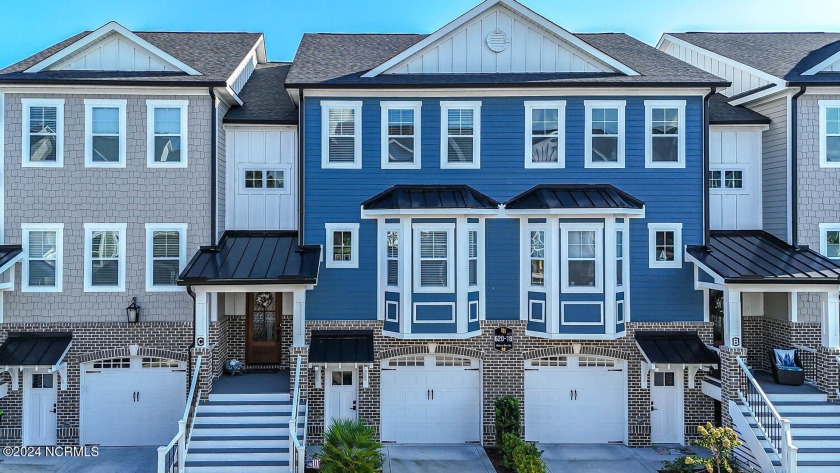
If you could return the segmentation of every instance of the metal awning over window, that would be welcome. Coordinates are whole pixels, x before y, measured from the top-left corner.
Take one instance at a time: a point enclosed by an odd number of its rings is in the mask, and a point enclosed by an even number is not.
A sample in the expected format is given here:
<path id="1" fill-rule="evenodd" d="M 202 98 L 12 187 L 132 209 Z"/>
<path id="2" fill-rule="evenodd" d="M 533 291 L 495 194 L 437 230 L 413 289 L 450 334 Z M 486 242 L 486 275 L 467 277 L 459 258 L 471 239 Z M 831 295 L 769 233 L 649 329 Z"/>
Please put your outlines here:
<path id="1" fill-rule="evenodd" d="M 633 216 L 644 216 L 645 208 L 644 202 L 611 185 L 605 184 L 543 184 L 535 187 L 511 199 L 505 204 L 505 208 L 508 213 L 517 214 L 533 213 L 537 211 L 544 213 L 564 213 L 568 214 L 599 213 Z"/>
<path id="2" fill-rule="evenodd" d="M 66 365 L 64 358 L 70 349 L 72 340 L 72 333 L 66 332 L 10 332 L 7 338 L 0 347 L 0 370 L 7 371 L 12 375 L 12 390 L 18 390 L 18 377 L 15 372 L 28 367 L 38 371 L 42 370 L 49 373 L 58 372 L 61 377 L 61 389 L 66 390 Z"/>
<path id="3" fill-rule="evenodd" d="M 448 212 L 459 209 L 464 213 L 479 214 L 497 214 L 499 206 L 498 202 L 467 185 L 396 185 L 362 203 L 363 215 L 383 215 L 403 213 L 423 213 Z"/>
<path id="4" fill-rule="evenodd" d="M 635 339 L 645 361 L 642 367 L 642 386 L 646 386 L 648 371 L 656 371 L 661 367 L 667 367 L 680 366 L 688 368 L 689 382 L 689 387 L 694 387 L 694 376 L 698 370 L 704 367 L 716 367 L 720 364 L 719 356 L 702 341 L 696 332 L 670 331 L 643 331 L 635 333 Z"/>
<path id="5" fill-rule="evenodd" d="M 23 255 L 21 245 L 0 245 L 0 290 L 14 290 L 14 271 L 10 271 L 8 277 L 3 275 L 18 262 L 22 259 Z"/>
<path id="6" fill-rule="evenodd" d="M 369 331 L 312 331 L 308 360 L 310 364 L 329 363 L 369 364 L 374 362 L 373 334 Z"/>

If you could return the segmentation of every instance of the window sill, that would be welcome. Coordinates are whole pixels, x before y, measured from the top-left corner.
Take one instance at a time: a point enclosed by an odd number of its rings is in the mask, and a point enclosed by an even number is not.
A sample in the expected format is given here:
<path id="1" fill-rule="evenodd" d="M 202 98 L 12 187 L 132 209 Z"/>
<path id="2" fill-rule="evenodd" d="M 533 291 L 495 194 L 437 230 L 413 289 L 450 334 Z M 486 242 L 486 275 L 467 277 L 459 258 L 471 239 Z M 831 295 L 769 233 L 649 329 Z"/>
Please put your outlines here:
<path id="1" fill-rule="evenodd" d="M 147 286 L 144 291 L 148 293 L 163 292 L 185 292 L 186 288 L 182 286 Z"/>
<path id="2" fill-rule="evenodd" d="M 420 334 L 414 333 L 403 333 L 387 331 L 383 330 L 382 334 L 387 337 L 399 339 L 414 340 L 448 340 L 467 339 L 479 336 L 481 335 L 481 330 L 462 333 L 432 333 L 428 334 L 424 333 Z"/>
<path id="3" fill-rule="evenodd" d="M 21 168 L 63 168 L 63 162 L 43 163 L 29 162 L 25 161 L 21 163 Z"/>
<path id="4" fill-rule="evenodd" d="M 525 335 L 536 338 L 555 340 L 614 340 L 622 338 L 626 336 L 626 332 L 621 332 L 613 334 L 581 334 L 549 333 L 530 330 L 526 330 Z"/>
<path id="5" fill-rule="evenodd" d="M 123 287 L 90 287 L 86 286 L 83 291 L 86 293 L 111 293 L 126 292 L 126 289 Z"/>

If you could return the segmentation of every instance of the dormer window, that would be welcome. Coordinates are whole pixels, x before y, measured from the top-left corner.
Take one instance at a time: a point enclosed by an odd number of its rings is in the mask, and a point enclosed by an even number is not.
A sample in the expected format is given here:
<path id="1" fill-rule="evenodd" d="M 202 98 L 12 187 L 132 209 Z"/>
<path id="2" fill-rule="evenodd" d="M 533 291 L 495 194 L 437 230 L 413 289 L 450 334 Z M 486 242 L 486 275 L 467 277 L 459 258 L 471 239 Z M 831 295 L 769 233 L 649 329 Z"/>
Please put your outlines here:
<path id="1" fill-rule="evenodd" d="M 23 117 L 23 125 L 22 148 L 23 154 L 22 167 L 63 167 L 63 161 L 64 99 L 22 99 Z"/>

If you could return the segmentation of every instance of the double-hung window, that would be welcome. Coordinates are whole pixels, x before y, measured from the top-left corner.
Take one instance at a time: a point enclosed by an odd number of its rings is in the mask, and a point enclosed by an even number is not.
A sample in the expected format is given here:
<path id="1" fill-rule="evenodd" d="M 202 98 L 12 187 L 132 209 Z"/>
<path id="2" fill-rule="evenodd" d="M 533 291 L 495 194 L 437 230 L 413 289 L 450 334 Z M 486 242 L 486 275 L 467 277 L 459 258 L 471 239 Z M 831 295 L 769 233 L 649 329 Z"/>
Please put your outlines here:
<path id="1" fill-rule="evenodd" d="M 22 273 L 22 292 L 61 292 L 63 279 L 63 224 L 22 224 L 22 247 L 24 255 Z"/>
<path id="2" fill-rule="evenodd" d="M 64 99 L 22 99 L 21 104 L 23 109 L 22 126 L 22 150 L 23 154 L 22 167 L 63 167 L 64 131 Z"/>
<path id="3" fill-rule="evenodd" d="M 685 167 L 685 101 L 677 100 L 645 100 L 645 145 L 646 167 L 679 168 Z"/>
<path id="4" fill-rule="evenodd" d="M 382 151 L 381 164 L 382 169 L 389 168 L 417 169 L 421 167 L 420 139 L 421 123 L 421 102 L 381 102 L 381 122 L 382 126 L 381 133 L 382 138 L 381 145 Z"/>
<path id="5" fill-rule="evenodd" d="M 467 230 L 468 240 L 468 285 L 472 287 L 478 286 L 479 272 L 479 243 L 478 230 L 472 229 Z"/>
<path id="6" fill-rule="evenodd" d="M 426 224 L 422 225 L 415 225 L 413 238 L 414 242 L 414 292 L 452 292 L 454 288 L 454 252 L 453 244 L 454 226 L 446 224 Z"/>
<path id="7" fill-rule="evenodd" d="M 565 101 L 526 101 L 525 106 L 525 168 L 564 167 L 565 163 Z"/>
<path id="8" fill-rule="evenodd" d="M 682 268 L 682 240 L 681 236 L 682 228 L 682 223 L 648 223 L 649 233 L 649 268 Z"/>
<path id="9" fill-rule="evenodd" d="M 150 292 L 179 291 L 183 289 L 177 286 L 177 278 L 186 263 L 186 244 L 187 224 L 166 224 L 148 223 L 146 227 L 146 291 Z"/>
<path id="10" fill-rule="evenodd" d="M 85 167 L 126 167 L 126 100 L 113 100 L 85 99 Z"/>
<path id="11" fill-rule="evenodd" d="M 528 243 L 529 259 L 529 281 L 530 286 L 534 286 L 541 287 L 545 286 L 545 271 L 546 251 L 545 247 L 546 235 L 546 229 L 539 227 L 532 227 L 528 232 L 529 239 Z"/>
<path id="12" fill-rule="evenodd" d="M 395 228 L 386 228 L 385 235 L 386 255 L 386 286 L 393 287 L 399 287 L 400 276 L 399 253 L 399 231 Z"/>
<path id="13" fill-rule="evenodd" d="M 585 110 L 585 167 L 623 168 L 625 164 L 625 101 L 586 100 L 584 104 Z"/>
<path id="14" fill-rule="evenodd" d="M 359 236 L 359 223 L 325 223 L 326 233 L 326 247 L 327 251 L 326 260 L 326 268 L 358 268 Z"/>
<path id="15" fill-rule="evenodd" d="M 188 150 L 188 100 L 147 100 L 147 166 L 159 168 L 187 168 Z"/>
<path id="16" fill-rule="evenodd" d="M 85 235 L 85 275 L 84 288 L 85 292 L 125 292 L 126 244 L 126 224 L 94 224 L 88 223 L 84 225 Z"/>
<path id="17" fill-rule="evenodd" d="M 615 268 L 616 286 L 620 288 L 624 286 L 624 273 L 625 257 L 624 253 L 625 249 L 624 240 L 624 230 L 617 230 L 615 238 L 616 250 L 615 258 L 616 258 Z"/>
<path id="18" fill-rule="evenodd" d="M 602 292 L 603 288 L 603 227 L 599 225 L 576 224 L 562 227 L 562 239 L 564 247 L 561 253 L 562 262 L 561 277 L 561 289 L 565 292 Z"/>
<path id="19" fill-rule="evenodd" d="M 821 254 L 831 259 L 840 260 L 840 223 L 819 223 L 820 239 L 820 250 Z"/>
<path id="20" fill-rule="evenodd" d="M 444 101 L 440 103 L 441 109 L 441 168 L 455 168 L 476 169 L 480 168 L 480 142 L 481 102 L 448 102 Z"/>
<path id="21" fill-rule="evenodd" d="M 840 167 L 840 100 L 820 100 L 819 105 L 820 133 L 820 167 Z"/>
<path id="22" fill-rule="evenodd" d="M 321 119 L 322 137 L 321 146 L 322 168 L 338 168 L 361 169 L 362 165 L 362 145 L 361 141 L 362 119 L 362 101 L 321 101 Z"/>

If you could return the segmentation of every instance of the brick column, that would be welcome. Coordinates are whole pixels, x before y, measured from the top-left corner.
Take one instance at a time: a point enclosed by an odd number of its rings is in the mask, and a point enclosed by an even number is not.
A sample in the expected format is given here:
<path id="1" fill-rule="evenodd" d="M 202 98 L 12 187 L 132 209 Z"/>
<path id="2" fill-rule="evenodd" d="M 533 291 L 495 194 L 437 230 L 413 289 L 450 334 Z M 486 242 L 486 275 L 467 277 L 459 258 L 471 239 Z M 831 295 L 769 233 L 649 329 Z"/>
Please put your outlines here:
<path id="1" fill-rule="evenodd" d="M 214 353 L 212 348 L 193 348 L 191 352 L 191 368 L 194 372 L 198 356 L 202 356 L 202 362 L 199 374 L 199 378 L 196 384 L 196 390 L 201 390 L 202 394 L 201 401 L 206 401 L 212 389 L 214 376 L 213 367 L 213 357 Z M 192 372 L 188 375 L 192 376 Z"/>
<path id="2" fill-rule="evenodd" d="M 820 347 L 816 355 L 817 379 L 817 387 L 822 391 L 827 393 L 829 401 L 835 402 L 840 401 L 836 392 L 840 387 L 840 365 L 836 358 L 840 353 L 840 348 L 836 348 Z"/>
<path id="3" fill-rule="evenodd" d="M 729 400 L 737 401 L 739 399 L 738 394 L 741 368 L 736 359 L 739 355 L 742 359 L 746 359 L 747 350 L 743 348 L 739 348 L 723 346 L 720 349 L 721 392 L 722 418 L 724 426 L 732 426 L 732 420 L 729 414 Z"/>

